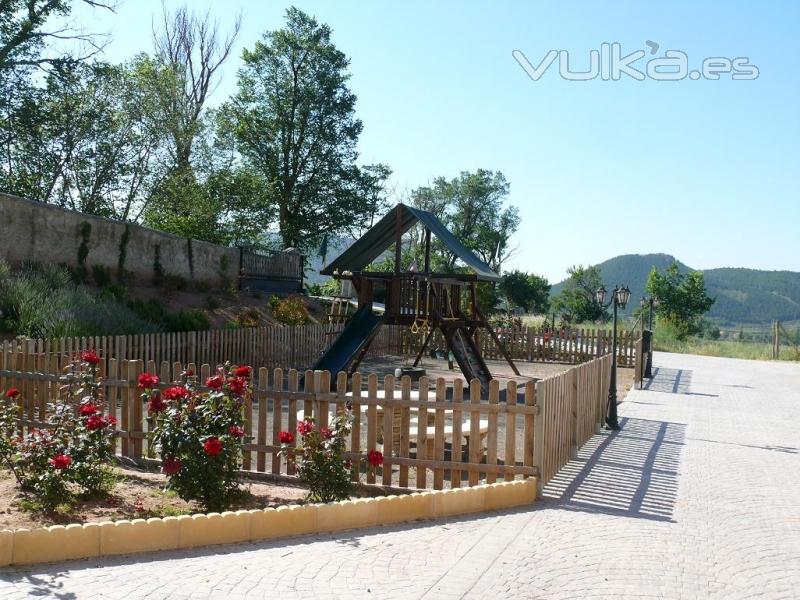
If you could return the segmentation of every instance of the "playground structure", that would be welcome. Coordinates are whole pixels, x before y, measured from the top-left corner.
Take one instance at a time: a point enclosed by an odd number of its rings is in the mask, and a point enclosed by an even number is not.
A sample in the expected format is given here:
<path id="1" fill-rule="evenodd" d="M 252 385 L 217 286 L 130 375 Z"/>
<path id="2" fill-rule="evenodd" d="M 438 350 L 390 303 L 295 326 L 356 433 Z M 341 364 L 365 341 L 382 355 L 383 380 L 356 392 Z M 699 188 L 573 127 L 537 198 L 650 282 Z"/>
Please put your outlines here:
<path id="1" fill-rule="evenodd" d="M 372 341 L 382 325 L 406 325 L 413 334 L 423 336 L 424 340 L 413 364 L 417 366 L 425 352 L 436 329 L 441 330 L 450 352 L 468 381 L 477 377 L 485 394 L 492 376 L 473 337 L 479 328 L 488 331 L 503 356 L 518 376 L 519 372 L 502 343 L 478 307 L 476 286 L 480 281 L 495 285 L 501 278 L 490 267 L 462 244 L 434 214 L 400 203 L 343 253 L 331 262 L 320 273 L 351 282 L 358 298 L 358 309 L 314 367 L 319 370 L 355 372 L 368 350 Z M 424 228 L 424 265 L 422 270 L 401 271 L 402 236 L 419 222 Z M 472 273 L 432 273 L 430 266 L 431 239 L 432 235 L 468 267 Z M 372 272 L 363 270 L 394 244 L 395 248 L 394 270 L 390 272 Z M 382 315 L 372 310 L 377 290 L 385 292 L 385 309 Z"/>

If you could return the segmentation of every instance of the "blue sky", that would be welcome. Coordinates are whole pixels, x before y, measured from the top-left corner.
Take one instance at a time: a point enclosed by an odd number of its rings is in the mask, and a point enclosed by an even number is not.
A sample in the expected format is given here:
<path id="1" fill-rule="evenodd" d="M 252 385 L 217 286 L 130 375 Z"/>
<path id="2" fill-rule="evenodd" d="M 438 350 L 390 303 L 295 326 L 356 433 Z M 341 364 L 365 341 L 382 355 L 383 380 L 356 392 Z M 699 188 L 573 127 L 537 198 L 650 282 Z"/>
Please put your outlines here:
<path id="1" fill-rule="evenodd" d="M 519 206 L 523 222 L 515 240 L 520 249 L 508 266 L 540 273 L 556 283 L 573 263 L 593 264 L 622 253 L 667 252 L 696 269 L 730 266 L 800 271 L 800 109 L 800 35 L 800 2 L 610 3 L 307 1 L 292 3 L 333 27 L 335 44 L 351 58 L 352 87 L 358 96 L 357 113 L 365 125 L 360 145 L 362 161 L 388 163 L 394 171 L 393 184 L 398 196 L 439 176 L 454 177 L 461 171 L 484 168 L 503 171 L 511 185 L 510 203 Z M 708 80 L 667 82 L 644 80 L 570 82 L 559 78 L 556 62 L 539 81 L 532 81 L 512 57 L 512 50 L 522 50 L 535 66 L 549 50 L 568 50 L 576 71 L 588 68 L 589 52 L 605 42 L 620 42 L 624 55 L 645 48 L 646 39 L 660 44 L 659 55 L 669 48 L 687 53 L 690 69 L 698 68 L 705 57 L 748 57 L 761 73 L 754 81 Z M 227 64 L 212 102 L 222 102 L 235 88 L 242 47 L 251 47 L 263 32 L 281 27 L 288 3 L 253 0 L 193 0 L 192 8 L 211 11 L 225 27 L 241 12 L 244 18 L 234 58 Z M 151 19 L 161 11 L 159 0 L 123 0 L 115 15 L 80 8 L 73 15 L 85 27 L 113 34 L 105 59 L 119 62 L 151 47 Z"/>

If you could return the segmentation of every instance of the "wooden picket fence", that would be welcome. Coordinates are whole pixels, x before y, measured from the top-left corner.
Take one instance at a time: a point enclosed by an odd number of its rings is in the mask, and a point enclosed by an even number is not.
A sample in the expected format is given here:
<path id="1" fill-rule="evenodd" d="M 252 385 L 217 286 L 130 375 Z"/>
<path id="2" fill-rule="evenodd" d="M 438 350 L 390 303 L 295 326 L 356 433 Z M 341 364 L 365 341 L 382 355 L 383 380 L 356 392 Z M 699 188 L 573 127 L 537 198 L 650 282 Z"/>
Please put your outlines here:
<path id="1" fill-rule="evenodd" d="M 301 371 L 260 368 L 254 372 L 253 391 L 245 405 L 247 443 L 243 451 L 243 470 L 284 475 L 296 475 L 294 459 L 280 454 L 280 431 L 296 431 L 297 421 L 310 414 L 322 427 L 349 405 L 355 418 L 347 447 L 355 465 L 373 449 L 384 453 L 384 467 L 362 471 L 354 466 L 352 478 L 407 488 L 434 489 L 538 476 L 540 485 L 546 484 L 603 423 L 610 375 L 611 356 L 606 355 L 547 379 L 519 386 L 511 380 L 501 394 L 498 380 L 492 380 L 487 398 L 482 398 L 478 379 L 467 385 L 458 378 L 450 385 L 442 378 L 432 381 L 425 377 L 413 384 L 409 378 L 354 374 L 349 382 L 345 373 L 339 373 L 332 387 L 329 372 L 305 371 L 301 387 Z M 117 454 L 135 459 L 156 456 L 148 420 L 137 385 L 138 376 L 145 371 L 159 374 L 162 382 L 177 381 L 185 366 L 196 371 L 201 383 L 217 369 L 205 363 L 197 369 L 193 364 L 112 359 L 100 364 L 104 409 L 118 418 Z M 19 414 L 21 428 L 45 427 L 49 403 L 64 391 L 65 376 L 56 355 L 9 353 L 0 354 L 0 392 L 14 386 L 20 389 Z"/>
<path id="2" fill-rule="evenodd" d="M 305 325 L 301 326 L 273 326 L 227 330 L 215 330 L 111 336 L 73 337 L 46 339 L 25 339 L 0 342 L 0 353 L 23 352 L 32 354 L 57 355 L 62 364 L 81 351 L 94 348 L 102 359 L 153 361 L 159 364 L 163 362 L 176 362 L 217 365 L 229 361 L 235 364 L 263 365 L 268 368 L 285 368 L 292 366 L 303 369 L 313 365 L 331 341 L 324 325 Z M 402 335 L 405 328 L 397 326 L 381 327 L 370 348 L 369 356 L 399 355 L 402 351 Z"/>
<path id="3" fill-rule="evenodd" d="M 567 364 L 579 364 L 607 354 L 612 350 L 612 331 L 601 329 L 549 329 L 540 327 L 519 329 L 503 328 L 495 328 L 494 332 L 503 344 L 511 359 L 528 362 L 547 362 Z M 641 338 L 639 332 L 621 331 L 618 337 L 617 352 L 618 366 L 623 367 L 633 367 L 636 356 L 636 341 Z M 476 333 L 477 342 L 485 359 L 503 360 L 503 355 L 489 332 L 479 329 Z M 424 340 L 423 335 L 413 335 L 407 329 L 404 334 L 406 348 L 409 353 L 417 353 Z M 445 351 L 446 343 L 441 332 L 437 330 L 429 343 L 428 351 Z"/>
<path id="4" fill-rule="evenodd" d="M 80 351 L 94 348 L 103 359 L 154 361 L 159 364 L 164 361 L 216 365 L 228 360 L 235 364 L 261 365 L 270 369 L 291 367 L 305 369 L 312 366 L 331 342 L 332 338 L 324 325 L 306 325 L 293 327 L 273 326 L 240 329 L 106 336 L 15 340 L 0 342 L 0 353 L 25 352 L 30 354 L 57 355 L 63 364 Z M 566 364 L 579 364 L 609 353 L 611 348 L 611 331 L 581 329 L 551 331 L 540 328 L 527 328 L 522 330 L 496 329 L 497 334 L 514 360 L 533 362 L 550 362 Z M 370 347 L 369 356 L 415 356 L 423 342 L 423 336 L 412 334 L 408 328 L 400 326 L 383 326 Z M 636 362 L 638 333 L 621 332 L 618 343 L 618 366 L 633 367 Z M 485 359 L 503 359 L 492 337 L 484 330 L 475 334 Z M 446 344 L 440 332 L 436 331 L 427 351 L 438 351 L 440 356 L 446 356 Z"/>

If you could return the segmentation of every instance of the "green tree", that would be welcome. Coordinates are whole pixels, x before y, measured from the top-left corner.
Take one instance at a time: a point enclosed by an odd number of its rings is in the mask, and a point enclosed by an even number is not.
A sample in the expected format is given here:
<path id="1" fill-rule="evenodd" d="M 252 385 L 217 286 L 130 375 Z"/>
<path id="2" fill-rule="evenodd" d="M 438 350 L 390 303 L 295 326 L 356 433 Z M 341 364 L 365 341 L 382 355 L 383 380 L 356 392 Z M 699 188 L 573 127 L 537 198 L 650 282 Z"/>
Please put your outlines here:
<path id="1" fill-rule="evenodd" d="M 74 3 L 69 0 L 3 0 L 0 4 L 0 78 L 10 70 L 28 67 L 47 67 L 63 65 L 87 59 L 103 49 L 107 38 L 95 34 L 78 31 L 68 26 L 64 26 L 58 29 L 44 29 L 45 25 L 51 17 L 68 17 Z M 61 54 L 43 55 L 44 50 L 52 40 L 64 41 L 71 40 L 80 43 L 86 51 L 81 54 Z M 114 10 L 116 2 L 99 0 L 81 0 L 86 4 L 94 7 Z"/>
<path id="2" fill-rule="evenodd" d="M 646 287 L 648 292 L 659 300 L 659 305 L 656 311 L 659 317 L 670 323 L 674 328 L 679 339 L 683 339 L 689 335 L 697 333 L 701 330 L 702 324 L 701 318 L 711 307 L 716 300 L 707 295 L 703 273 L 695 270 L 687 274 L 681 273 L 677 263 L 673 263 L 662 273 L 655 267 L 651 270 Z"/>
<path id="3" fill-rule="evenodd" d="M 448 180 L 443 177 L 436 178 L 432 185 L 418 188 L 411 193 L 411 204 L 432 213 L 440 219 L 456 237 L 463 244 L 499 272 L 502 264 L 514 253 L 509 241 L 518 228 L 520 221 L 517 207 L 504 205 L 510 186 L 502 173 L 478 168 L 476 172 L 463 172 L 456 178 Z M 457 257 L 439 242 L 435 242 L 432 249 L 432 262 L 436 270 L 450 271 L 456 269 Z M 420 226 L 413 234 L 409 251 L 414 260 L 421 261 L 424 250 L 424 233 Z"/>
<path id="4" fill-rule="evenodd" d="M 552 308 L 561 315 L 562 319 L 568 323 L 606 321 L 610 318 L 607 310 L 596 301 L 596 290 L 603 285 L 600 269 L 596 266 L 588 266 L 576 265 L 568 269 L 568 278 L 561 293 L 552 299 Z"/>
<path id="5" fill-rule="evenodd" d="M 0 107 L 0 128 L 4 136 L 3 166 L 0 170 L 0 184 L 4 189 L 28 198 L 98 215 L 127 219 L 146 203 L 152 181 L 156 176 L 154 166 L 161 135 L 158 125 L 151 121 L 147 94 L 142 88 L 140 76 L 143 63 L 138 60 L 128 65 L 114 66 L 103 63 L 72 63 L 54 66 L 38 87 L 21 80 L 15 90 L 2 89 L 1 95 L 15 100 Z"/>
<path id="6" fill-rule="evenodd" d="M 370 220 L 375 204 L 359 192 L 365 181 L 365 172 L 356 165 L 358 138 L 362 130 L 362 123 L 355 115 L 356 96 L 348 87 L 348 59 L 331 41 L 331 29 L 298 9 L 290 7 L 286 14 L 286 28 L 265 34 L 252 50 L 243 51 L 244 64 L 239 73 L 238 90 L 233 98 L 219 113 L 220 128 L 232 131 L 238 150 L 270 183 L 278 218 L 278 227 L 284 246 L 312 247 L 327 233 L 336 233 Z"/>
<path id="7" fill-rule="evenodd" d="M 527 312 L 531 312 L 539 314 L 546 313 L 549 308 L 549 293 L 551 287 L 547 279 L 538 275 L 515 270 L 511 272 L 504 274 L 499 285 L 499 290 L 509 301 L 512 305 L 521 307 Z"/>

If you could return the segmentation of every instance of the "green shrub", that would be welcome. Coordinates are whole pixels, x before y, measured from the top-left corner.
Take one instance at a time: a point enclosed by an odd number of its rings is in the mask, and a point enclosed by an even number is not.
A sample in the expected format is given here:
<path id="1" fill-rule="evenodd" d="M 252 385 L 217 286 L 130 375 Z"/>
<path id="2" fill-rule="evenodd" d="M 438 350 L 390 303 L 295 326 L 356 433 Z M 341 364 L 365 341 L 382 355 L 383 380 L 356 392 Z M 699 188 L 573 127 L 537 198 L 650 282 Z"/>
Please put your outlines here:
<path id="1" fill-rule="evenodd" d="M 241 309 L 237 312 L 235 320 L 238 326 L 242 328 L 250 328 L 259 326 L 260 314 L 256 309 L 251 307 L 246 307 Z"/>
<path id="2" fill-rule="evenodd" d="M 37 338 L 101 335 L 118 335 L 159 330 L 154 324 L 141 319 L 123 304 L 106 296 L 94 296 L 74 284 L 69 271 L 60 266 L 27 264 L 19 271 L 0 280 L 0 329 L 21 335 Z"/>
<path id="3" fill-rule="evenodd" d="M 6 390 L 0 402 L 0 460 L 11 472 L 22 490 L 33 494 L 44 508 L 51 509 L 72 499 L 69 484 L 75 484 L 86 493 L 94 495 L 108 491 L 113 480 L 109 464 L 113 457 L 115 417 L 102 415 L 101 385 L 98 379 L 98 367 L 99 359 L 94 351 L 85 351 L 73 364 L 67 378 L 66 398 L 60 398 L 51 406 L 47 429 L 30 429 L 25 436 L 19 436 L 16 425 L 17 407 L 21 393 L 15 388 Z"/>
<path id="4" fill-rule="evenodd" d="M 250 378 L 252 371 L 249 367 L 233 367 L 228 363 L 204 383 L 210 390 L 202 392 L 197 391 L 194 373 L 185 371 L 179 383 L 160 392 L 156 388 L 159 379 L 154 375 L 144 374 L 138 382 L 144 392 L 142 397 L 148 402 L 148 413 L 154 421 L 153 438 L 162 459 L 162 469 L 168 478 L 168 488 L 174 490 L 183 499 L 200 501 L 207 510 L 218 511 L 227 507 L 238 488 L 238 476 L 244 439 L 244 403 L 251 393 Z"/>
<path id="5" fill-rule="evenodd" d="M 273 308 L 273 312 L 276 319 L 281 323 L 288 325 L 302 325 L 308 322 L 310 319 L 308 308 L 305 301 L 301 298 L 297 296 L 289 296 L 278 303 L 277 307 Z M 271 298 L 270 305 L 272 305 Z"/>
<path id="6" fill-rule="evenodd" d="M 205 313 L 197 309 L 192 309 L 188 310 L 180 310 L 174 313 L 166 313 L 163 320 L 164 326 L 167 331 L 174 332 L 189 331 L 208 330 L 210 327 L 210 322 Z"/>
<path id="7" fill-rule="evenodd" d="M 309 489 L 307 500 L 311 502 L 330 502 L 348 499 L 354 492 L 355 486 L 351 478 L 351 473 L 360 473 L 360 466 L 343 457 L 347 447 L 347 440 L 350 433 L 353 416 L 351 410 L 346 410 L 344 414 L 338 415 L 333 419 L 329 427 L 318 426 L 313 418 L 307 417 L 297 425 L 297 431 L 300 436 L 300 448 L 295 447 L 295 433 L 285 431 L 280 433 L 281 453 L 296 460 L 298 477 Z M 373 469 L 383 464 L 383 454 L 378 451 L 370 451 L 365 460 L 367 469 Z"/>
<path id="8" fill-rule="evenodd" d="M 269 307 L 274 311 L 277 309 L 281 302 L 281 298 L 276 295 L 271 295 L 268 301 L 268 303 Z"/>

